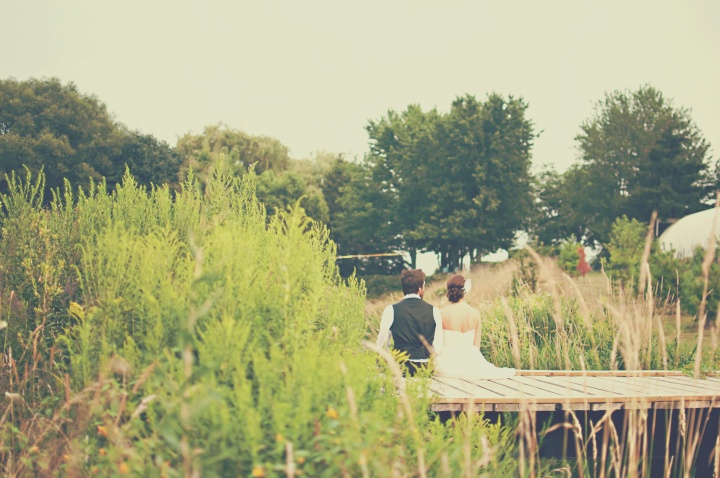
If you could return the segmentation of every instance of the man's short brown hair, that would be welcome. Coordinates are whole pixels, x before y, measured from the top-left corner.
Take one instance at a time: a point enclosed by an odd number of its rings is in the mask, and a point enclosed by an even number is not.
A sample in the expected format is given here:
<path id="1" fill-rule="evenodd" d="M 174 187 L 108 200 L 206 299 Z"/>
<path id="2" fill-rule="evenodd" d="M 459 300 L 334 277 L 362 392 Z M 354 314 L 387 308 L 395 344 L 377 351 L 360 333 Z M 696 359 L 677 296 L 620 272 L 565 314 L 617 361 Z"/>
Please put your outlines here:
<path id="1" fill-rule="evenodd" d="M 401 274 L 401 282 L 402 290 L 404 295 L 411 294 L 417 294 L 424 285 L 425 279 L 426 277 L 424 272 L 418 268 L 414 270 L 404 270 Z"/>

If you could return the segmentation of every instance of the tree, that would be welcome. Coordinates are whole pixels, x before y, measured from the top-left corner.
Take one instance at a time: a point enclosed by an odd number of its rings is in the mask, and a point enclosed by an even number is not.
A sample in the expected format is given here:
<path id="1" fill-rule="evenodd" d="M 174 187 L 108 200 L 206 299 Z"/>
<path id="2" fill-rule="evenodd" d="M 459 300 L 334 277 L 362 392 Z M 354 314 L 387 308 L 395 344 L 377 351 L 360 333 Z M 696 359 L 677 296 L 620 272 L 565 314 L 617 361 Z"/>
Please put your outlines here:
<path id="1" fill-rule="evenodd" d="M 87 186 L 91 177 L 96 182 L 106 177 L 111 188 L 121 179 L 127 166 L 140 185 L 168 183 L 176 185 L 180 159 L 169 146 L 151 136 L 128 130 L 121 124 L 114 121 L 103 103 L 94 96 L 82 94 L 74 84 L 63 85 L 59 80 L 54 79 L 18 81 L 13 79 L 0 81 L 0 173 L 21 172 L 25 165 L 35 176 L 42 168 L 46 179 L 45 202 L 50 200 L 49 190 L 62 187 L 65 178 L 74 186 Z"/>
<path id="2" fill-rule="evenodd" d="M 623 290 L 628 281 L 632 281 L 636 286 L 640 276 L 640 268 L 647 227 L 634 219 L 629 219 L 626 215 L 615 220 L 612 226 L 610 240 L 606 246 L 610 257 L 606 268 L 613 279 L 618 279 Z"/>
<path id="3" fill-rule="evenodd" d="M 577 241 L 576 237 L 569 237 L 560 244 L 559 251 L 557 258 L 557 264 L 564 272 L 571 275 L 575 275 L 578 270 L 577 266 L 581 258 L 580 251 L 583 252 L 582 258 L 584 259 L 584 251 L 582 246 Z"/>
<path id="4" fill-rule="evenodd" d="M 414 104 L 399 114 L 392 111 L 378 121 L 371 121 L 368 126 L 371 150 L 368 160 L 368 166 L 388 208 L 386 221 L 392 233 L 401 239 L 403 248 L 410 252 L 412 265 L 417 251 L 434 251 L 440 255 L 442 268 L 453 270 L 458 268 L 464 256 L 470 252 L 474 257 L 511 245 L 515 231 L 524 226 L 531 204 L 529 164 L 532 139 L 532 124 L 524 117 L 527 106 L 522 100 L 493 94 L 483 103 L 469 95 L 455 100 L 448 114 L 443 115 L 434 110 L 424 112 Z"/>
<path id="5" fill-rule="evenodd" d="M 179 139 L 176 148 L 182 159 L 183 163 L 182 170 L 184 174 L 192 167 L 202 181 L 206 179 L 214 161 L 223 153 L 228 159 L 231 167 L 235 174 L 240 175 L 251 165 L 255 163 L 255 171 L 259 174 L 270 169 L 276 172 L 286 170 L 291 161 L 288 154 L 288 148 L 276 139 L 266 136 L 253 136 L 219 123 L 215 125 L 206 126 L 200 135 L 187 134 Z"/>
<path id="6" fill-rule="evenodd" d="M 322 190 L 329 209 L 329 219 L 328 224 L 332 238 L 337 245 L 338 254 L 342 256 L 362 254 L 367 255 L 395 252 L 401 249 L 401 240 L 393 231 L 393 224 L 389 223 L 387 211 L 391 208 L 391 198 L 382 192 L 382 185 L 375 181 L 372 170 L 368 167 L 368 163 L 358 163 L 338 158 L 335 163 L 325 175 L 322 182 Z M 399 255 L 388 256 L 347 258 L 337 261 L 342 276 L 347 277 L 355 271 L 361 276 L 374 275 L 396 275 L 403 269 L 404 263 L 403 257 Z"/>
<path id="7" fill-rule="evenodd" d="M 181 159 L 174 149 L 165 142 L 159 140 L 151 135 L 143 134 L 137 131 L 129 131 L 122 128 L 115 135 L 114 145 L 110 146 L 109 159 L 112 164 L 108 171 L 106 178 L 109 187 L 112 188 L 122 180 L 126 166 L 139 185 L 148 187 L 152 184 L 158 185 L 167 184 L 176 191 L 179 187 L 179 173 L 181 165 Z"/>
<path id="8" fill-rule="evenodd" d="M 510 249 L 516 231 L 526 226 L 531 207 L 530 150 L 534 136 L 531 123 L 524 117 L 527 106 L 522 99 L 491 94 L 483 104 L 470 95 L 455 100 L 449 113 L 441 124 L 444 154 L 438 158 L 437 173 L 443 180 L 434 182 L 430 199 L 435 213 L 421 224 L 429 239 L 425 248 L 443 253 L 441 263 L 450 270 L 459 267 L 464 255 L 470 253 L 474 259 L 481 255 L 502 248 Z"/>
<path id="9" fill-rule="evenodd" d="M 588 216 L 592 208 L 592 204 L 585 204 L 597 201 L 596 197 L 588 195 L 584 186 L 591 180 L 588 169 L 576 164 L 571 166 L 565 173 L 560 174 L 551 168 L 542 172 L 537 176 L 534 184 L 535 192 L 535 208 L 532 217 L 530 229 L 539 244 L 548 246 L 557 245 L 565 241 L 567 237 L 585 238 L 585 243 L 590 233 L 587 226 L 591 222 L 597 226 L 605 227 L 604 221 L 613 221 L 612 214 Z"/>
<path id="10" fill-rule="evenodd" d="M 257 199 L 264 204 L 268 217 L 274 214 L 275 210 L 284 210 L 287 206 L 295 204 L 299 200 L 307 215 L 315 220 L 326 223 L 328 219 L 328 208 L 321 191 L 313 186 L 309 186 L 306 180 L 299 174 L 295 172 L 276 173 L 269 169 L 257 177 Z"/>
<path id="11" fill-rule="evenodd" d="M 402 246 L 410 255 L 411 267 L 416 267 L 417 252 L 425 246 L 425 237 L 421 231 L 421 222 L 429 216 L 432 205 L 428 197 L 437 172 L 437 164 L 441 154 L 439 150 L 438 127 L 441 118 L 435 109 L 424 113 L 418 105 L 411 105 L 401 114 L 391 111 L 378 121 L 370 121 L 367 128 L 370 139 L 371 154 L 366 158 L 367 165 L 372 174 L 372 179 L 379 187 L 378 192 L 382 198 L 381 202 L 389 207 L 379 209 L 385 213 L 382 223 L 388 226 L 387 233 L 402 239 Z"/>
<path id="12" fill-rule="evenodd" d="M 644 86 L 633 92 L 614 92 L 606 95 L 605 99 L 597 104 L 594 116 L 581 125 L 582 133 L 576 137 L 581 156 L 583 174 L 579 176 L 580 183 L 566 186 L 581 190 L 586 199 L 576 205 L 579 214 L 584 218 L 585 242 L 590 244 L 607 243 L 613 219 L 624 214 L 643 223 L 648 220 L 653 209 L 657 209 L 661 218 L 677 218 L 701 209 L 709 197 L 715 184 L 714 169 L 707 155 L 709 146 L 692 120 L 687 109 L 677 108 L 657 90 L 650 86 Z"/>
<path id="13" fill-rule="evenodd" d="M 103 103 L 95 97 L 80 93 L 74 84 L 63 85 L 57 78 L 46 80 L 31 79 L 24 82 L 11 79 L 0 81 L 0 173 L 20 172 L 25 165 L 35 174 L 44 169 L 47 189 L 61 187 L 65 177 L 75 184 L 86 185 L 90 177 L 100 181 L 110 164 L 105 153 L 106 147 L 117 127 Z"/>

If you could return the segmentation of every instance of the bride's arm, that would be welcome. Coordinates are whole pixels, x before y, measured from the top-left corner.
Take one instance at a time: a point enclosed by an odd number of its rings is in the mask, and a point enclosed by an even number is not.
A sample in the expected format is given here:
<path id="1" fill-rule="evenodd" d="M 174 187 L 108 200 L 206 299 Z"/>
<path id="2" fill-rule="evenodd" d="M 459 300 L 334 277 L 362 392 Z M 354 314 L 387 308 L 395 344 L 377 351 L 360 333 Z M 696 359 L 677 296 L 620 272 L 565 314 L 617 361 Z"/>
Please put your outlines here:
<path id="1" fill-rule="evenodd" d="M 482 322 L 480 318 L 480 314 L 478 313 L 476 317 L 476 322 L 474 338 L 474 346 L 478 348 L 479 349 L 481 344 L 482 324 Z"/>
<path id="2" fill-rule="evenodd" d="M 441 354 L 444 349 L 444 336 L 443 323 L 442 316 L 440 311 L 437 307 L 433 307 L 433 314 L 436 325 L 433 343 L 434 354 Z"/>

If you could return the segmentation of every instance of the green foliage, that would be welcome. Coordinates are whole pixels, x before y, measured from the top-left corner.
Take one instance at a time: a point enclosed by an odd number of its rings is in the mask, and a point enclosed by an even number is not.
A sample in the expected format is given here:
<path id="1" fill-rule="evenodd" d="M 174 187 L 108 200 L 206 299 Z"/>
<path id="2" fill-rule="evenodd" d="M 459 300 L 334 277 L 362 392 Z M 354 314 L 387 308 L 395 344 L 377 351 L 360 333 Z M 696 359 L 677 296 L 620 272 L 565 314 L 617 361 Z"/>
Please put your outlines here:
<path id="1" fill-rule="evenodd" d="M 640 274 L 640 265 L 647 231 L 647 227 L 634 219 L 630 220 L 625 215 L 615 221 L 612 227 L 609 243 L 605 246 L 611 257 L 605 267 L 611 278 L 620 282 L 621 288 L 630 283 L 637 285 Z"/>
<path id="2" fill-rule="evenodd" d="M 523 288 L 528 288 L 533 293 L 537 291 L 538 279 L 538 267 L 535 261 L 525 249 L 512 250 L 509 258 L 518 263 L 518 273 L 514 275 L 511 289 L 514 294 L 519 294 Z"/>
<path id="3" fill-rule="evenodd" d="M 576 137 L 582 160 L 562 175 L 550 172 L 542 176 L 538 187 L 539 215 L 535 220 L 537 234 L 541 241 L 548 244 L 573 234 L 588 245 L 609 243 L 613 221 L 622 215 L 644 222 L 648 221 L 653 210 L 657 210 L 660 218 L 678 218 L 701 209 L 715 189 L 717 165 L 708 155 L 709 146 L 690 116 L 689 110 L 676 107 L 656 89 L 650 86 L 643 86 L 632 92 L 613 91 L 597 104 L 594 115 L 582 124 L 582 133 Z"/>
<path id="4" fill-rule="evenodd" d="M 264 204 L 268 217 L 273 215 L 277 211 L 283 210 L 288 206 L 300 202 L 307 215 L 313 219 L 324 223 L 328 222 L 328 206 L 321 190 L 315 186 L 309 184 L 305 178 L 296 172 L 290 171 L 278 174 L 270 170 L 259 175 L 257 181 L 257 199 Z"/>
<path id="5" fill-rule="evenodd" d="M 428 415 L 429 399 L 426 380 L 409 383 L 402 403 L 389 369 L 359 345 L 366 333 L 363 286 L 353 277 L 342 281 L 335 266 L 336 251 L 326 228 L 308 219 L 298 207 L 282 211 L 267 221 L 264 207 L 255 199 L 255 174 L 239 177 L 217 170 L 201 195 L 197 184 L 188 180 L 173 200 L 168 187 L 146 191 L 128 174 L 111 195 L 102 184 L 74 197 L 69 185 L 48 210 L 40 207 L 41 178 L 9 179 L 10 194 L 3 196 L 1 271 L 4 275 L 0 319 L 5 323 L 0 366 L 13 371 L 0 377 L 5 394 L 0 415 L 0 466 L 3 474 L 29 475 L 57 473 L 73 476 L 126 474 L 227 476 L 283 473 L 289 461 L 307 476 L 382 475 L 392 468 L 405 475 L 415 475 L 424 462 L 428 476 L 439 475 L 444 467 L 470 474 L 517 471 L 513 430 L 475 417 L 457 426 Z M 476 458 L 488 457 L 483 464 L 467 468 L 466 449 Z M 75 280 L 75 291 L 58 286 L 65 277 Z M 55 319 L 61 326 L 54 335 L 46 327 Z M 9 357 L 25 355 L 27 366 Z"/>
<path id="6" fill-rule="evenodd" d="M 182 160 L 181 176 L 185 176 L 189 170 L 195 171 L 196 176 L 203 184 L 209 180 L 213 173 L 213 163 L 221 156 L 226 157 L 233 175 L 240 175 L 254 164 L 256 172 L 261 173 L 268 170 L 281 171 L 287 169 L 290 163 L 288 148 L 281 143 L 277 139 L 265 136 L 253 136 L 220 123 L 204 127 L 203 134 L 195 135 L 189 133 L 181 137 L 176 145 L 176 149 Z"/>
<path id="7" fill-rule="evenodd" d="M 367 298 L 377 298 L 392 293 L 400 293 L 400 284 L 399 275 L 363 275 L 357 277 L 364 281 L 367 291 Z"/>
<path id="8" fill-rule="evenodd" d="M 179 173 L 181 165 L 181 158 L 166 142 L 158 140 L 151 135 L 142 134 L 138 132 L 121 130 L 115 134 L 113 153 L 110 159 L 113 163 L 112 169 L 104 173 L 107 183 L 112 187 L 121 183 L 125 172 L 129 170 L 137 183 L 148 188 L 152 185 L 160 186 L 166 184 L 176 191 L 179 187 Z"/>
<path id="9" fill-rule="evenodd" d="M 507 301 L 517 328 L 519 348 L 519 364 L 513 355 L 512 332 L 508 322 L 508 311 L 499 300 L 483 311 L 483 334 L 481 350 L 487 359 L 496 365 L 514 367 L 525 369 L 558 370 L 605 369 L 613 362 L 613 341 L 618 328 L 611 316 L 603 314 L 594 316 L 583 316 L 576 301 L 562 298 L 560 306 L 561 315 L 555 314 L 555 305 L 551 296 L 546 294 L 533 294 L 525 289 Z M 622 360 L 616 364 L 622 369 Z"/>
<path id="10" fill-rule="evenodd" d="M 106 178 L 110 190 L 122 177 L 128 165 L 141 185 L 177 183 L 177 174 L 180 163 L 179 158 L 168 145 L 150 136 L 131 131 L 113 120 L 105 105 L 94 96 L 82 94 L 73 83 L 64 85 L 57 79 L 19 81 L 9 79 L 0 81 L 0 175 L 13 173 L 22 174 L 24 166 L 36 175 L 43 171 L 45 175 L 44 201 L 47 205 L 52 198 L 50 190 L 63 188 L 67 179 L 77 187 L 88 188 L 91 180 L 99 182 Z M 8 191 L 0 188 L 0 192 Z"/>
<path id="11" fill-rule="evenodd" d="M 680 298 L 682 307 L 684 311 L 692 315 L 696 315 L 699 311 L 704 291 L 704 282 L 702 266 L 705 255 L 705 251 L 702 247 L 698 247 L 694 252 L 693 257 L 680 262 L 679 272 L 680 276 Z M 705 310 L 711 320 L 715 319 L 720 301 L 720 266 L 717 260 L 713 260 L 710 264 L 708 278 L 708 286 L 706 299 Z"/>
<path id="12" fill-rule="evenodd" d="M 381 230 L 378 234 L 388 234 L 401 240 L 403 248 L 410 253 L 413 267 L 416 251 L 431 250 L 441 255 L 441 268 L 456 270 L 465 254 L 470 253 L 475 257 L 511 245 L 516 230 L 523 226 L 530 210 L 530 148 L 534 136 L 531 123 L 525 118 L 526 104 L 520 99 L 492 94 L 482 103 L 470 95 L 455 99 L 449 113 L 443 116 L 434 109 L 424 113 L 417 105 L 412 105 L 400 114 L 390 110 L 387 115 L 368 124 L 371 149 L 366 165 L 370 169 L 380 201 L 371 203 L 385 215 L 377 224 L 387 224 L 389 231 Z"/>
<path id="13" fill-rule="evenodd" d="M 578 275 L 578 271 L 577 266 L 580 259 L 580 254 L 578 250 L 584 247 L 573 237 L 562 242 L 557 260 L 558 264 L 563 271 L 572 276 Z"/>

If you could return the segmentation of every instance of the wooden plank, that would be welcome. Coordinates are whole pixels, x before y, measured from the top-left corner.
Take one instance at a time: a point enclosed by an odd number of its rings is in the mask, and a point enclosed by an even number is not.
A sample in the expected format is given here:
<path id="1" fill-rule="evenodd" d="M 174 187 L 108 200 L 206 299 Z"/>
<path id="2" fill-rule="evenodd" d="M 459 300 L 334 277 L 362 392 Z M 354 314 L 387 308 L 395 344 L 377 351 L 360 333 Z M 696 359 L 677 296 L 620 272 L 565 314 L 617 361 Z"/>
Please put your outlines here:
<path id="1" fill-rule="evenodd" d="M 592 379 L 592 383 L 609 388 L 620 391 L 625 395 L 650 396 L 658 395 L 661 389 L 656 385 L 646 382 L 650 378 L 640 377 L 598 377 Z"/>
<path id="2" fill-rule="evenodd" d="M 587 388 L 591 388 L 605 393 L 609 397 L 616 397 L 626 400 L 630 398 L 643 396 L 647 397 L 652 395 L 649 394 L 640 387 L 634 386 L 627 386 L 608 377 L 554 377 L 555 380 L 561 380 L 577 386 L 583 386 Z"/>
<path id="3" fill-rule="evenodd" d="M 448 411 L 459 412 L 463 411 L 463 404 L 447 403 L 432 403 L 430 409 L 434 412 L 441 412 Z"/>
<path id="4" fill-rule="evenodd" d="M 596 411 L 618 410 L 623 409 L 624 404 L 619 402 L 606 402 L 604 403 L 595 403 L 591 404 L 591 410 Z"/>
<path id="5" fill-rule="evenodd" d="M 444 377 L 435 377 L 435 381 L 464 393 L 471 397 L 475 397 L 479 395 L 477 388 L 472 384 L 468 384 L 468 382 L 459 379 Z M 502 398 L 506 396 L 487 388 L 478 386 L 484 390 L 482 396 L 486 398 Z"/>
<path id="6" fill-rule="evenodd" d="M 720 395 L 720 383 L 716 384 L 708 383 L 700 379 L 694 379 L 687 377 L 657 377 L 656 380 L 676 386 L 678 386 L 689 392 L 698 393 L 715 393 Z"/>
<path id="7" fill-rule="evenodd" d="M 630 378 L 628 377 L 619 377 L 613 379 L 617 387 L 624 387 L 629 390 L 636 390 L 636 395 L 650 397 L 657 399 L 657 397 L 668 397 L 671 399 L 677 399 L 688 395 L 688 390 L 678 386 L 659 381 L 657 377 Z M 707 395 L 707 391 L 700 394 Z"/>
<path id="8" fill-rule="evenodd" d="M 713 393 L 711 390 L 702 390 L 692 389 L 690 385 L 668 382 L 659 377 L 630 378 L 626 377 L 618 377 L 616 380 L 623 383 L 631 383 L 634 385 L 642 386 L 649 390 L 655 390 L 659 393 L 664 394 L 672 394 L 681 396 L 698 395 L 696 394 L 705 395 Z"/>
<path id="9" fill-rule="evenodd" d="M 720 381 L 716 385 L 705 380 L 687 377 L 658 377 L 658 380 L 662 380 L 664 382 L 671 383 L 685 387 L 691 387 L 694 389 L 699 389 L 720 394 Z"/>
<path id="10" fill-rule="evenodd" d="M 563 377 L 556 377 L 538 378 L 535 379 L 545 383 L 553 383 L 575 393 L 580 393 L 584 396 L 592 397 L 594 399 L 607 397 L 608 395 L 613 396 L 624 396 L 626 395 L 610 390 L 604 389 L 600 387 L 593 386 L 589 384 L 587 379 L 580 378 L 580 380 L 568 381 L 563 380 Z"/>
<path id="11" fill-rule="evenodd" d="M 520 404 L 509 403 L 507 404 L 499 404 L 495 405 L 495 411 L 502 412 L 536 411 L 554 411 L 557 409 L 555 404 L 534 404 L 536 403 Z"/>
<path id="12" fill-rule="evenodd" d="M 487 411 L 552 410 L 560 409 L 589 410 L 642 409 L 654 407 L 661 409 L 696 408 L 720 408 L 717 393 L 713 385 L 707 383 L 699 387 L 696 380 L 672 376 L 673 380 L 668 378 L 650 375 L 645 377 L 581 376 L 520 376 L 508 379 L 469 381 L 461 379 L 436 378 L 438 389 L 443 395 L 434 399 L 433 410 L 467 411 L 483 409 Z"/>
<path id="13" fill-rule="evenodd" d="M 462 390 L 455 388 L 451 387 L 436 380 L 433 380 L 430 384 L 430 390 L 439 396 L 446 397 L 454 397 L 461 398 L 459 397 L 467 398 L 473 396 Z"/>
<path id="14" fill-rule="evenodd" d="M 483 397 L 486 396 L 484 390 L 491 391 L 504 397 L 529 398 L 533 397 L 536 394 L 531 390 L 523 389 L 516 384 L 514 384 L 505 379 L 490 380 L 486 379 L 474 381 L 463 379 L 457 379 L 466 383 L 471 387 L 478 387 L 475 389 L 474 395 Z"/>
<path id="15" fill-rule="evenodd" d="M 540 380 L 536 377 L 529 377 L 517 376 L 507 380 L 510 380 L 521 383 L 538 391 L 540 395 L 550 397 L 555 397 L 562 399 L 568 396 L 568 392 L 567 388 L 561 386 L 553 383 Z"/>
<path id="16" fill-rule="evenodd" d="M 619 370 L 589 370 L 585 371 L 579 370 L 516 370 L 516 375 L 523 376 L 569 376 L 573 377 L 578 376 L 597 376 L 601 377 L 610 376 L 614 377 L 627 376 L 635 377 L 636 376 L 683 376 L 683 371 L 647 370 L 639 370 L 635 371 Z"/>
<path id="17" fill-rule="evenodd" d="M 703 408 L 711 408 L 711 402 L 706 400 L 695 400 L 681 401 L 678 400 L 674 401 L 666 401 L 664 402 L 660 401 L 655 403 L 654 408 L 664 410 L 672 410 L 684 408 L 686 409 Z"/>
<path id="18" fill-rule="evenodd" d="M 623 387 L 617 387 L 616 384 L 609 379 L 602 377 L 553 377 L 552 380 L 558 383 L 562 383 L 567 387 L 574 387 L 574 389 L 584 391 L 592 390 L 596 397 L 611 397 L 626 398 L 637 393 L 635 389 L 629 390 Z"/>
<path id="19" fill-rule="evenodd" d="M 708 393 L 690 394 L 675 390 L 671 390 L 666 388 L 652 386 L 645 383 L 648 379 L 638 378 L 635 383 L 619 383 L 626 380 L 622 378 L 612 379 L 614 383 L 609 386 L 624 387 L 628 389 L 638 388 L 641 390 L 636 393 L 635 399 L 642 399 L 645 401 L 665 401 L 698 400 L 713 400 L 713 395 Z"/>
<path id="20" fill-rule="evenodd" d="M 537 394 L 535 389 L 531 387 L 527 387 L 523 384 L 518 382 L 514 382 L 510 379 L 494 379 L 486 380 L 488 379 L 477 382 L 473 381 L 468 381 L 468 382 L 478 386 L 484 385 L 492 389 L 503 393 L 507 395 L 508 394 L 523 396 L 536 396 Z"/>
<path id="21" fill-rule="evenodd" d="M 713 384 L 720 384 L 720 377 L 706 377 L 704 380 L 705 381 L 708 383 Z M 696 379 L 698 380 L 702 380 L 704 379 Z"/>

